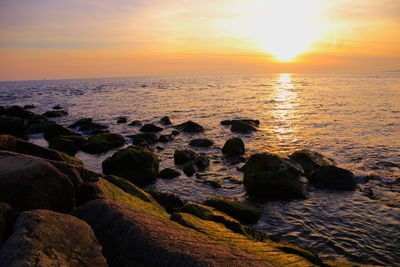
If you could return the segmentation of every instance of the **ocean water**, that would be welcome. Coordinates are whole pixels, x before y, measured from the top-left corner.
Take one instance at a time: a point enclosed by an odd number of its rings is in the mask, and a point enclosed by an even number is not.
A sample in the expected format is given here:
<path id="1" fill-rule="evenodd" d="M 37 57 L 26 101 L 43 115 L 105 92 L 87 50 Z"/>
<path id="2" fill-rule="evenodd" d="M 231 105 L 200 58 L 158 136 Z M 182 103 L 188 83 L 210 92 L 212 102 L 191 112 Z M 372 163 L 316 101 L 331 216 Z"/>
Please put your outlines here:
<path id="1" fill-rule="evenodd" d="M 97 79 L 53 80 L 10 82 L 0 82 L 0 106 L 33 104 L 37 107 L 33 111 L 37 113 L 45 112 L 58 103 L 69 112 L 68 116 L 54 119 L 65 126 L 83 117 L 91 117 L 97 122 L 108 125 L 111 131 L 127 135 L 138 133 L 139 128 L 115 123 L 118 116 L 127 116 L 129 121 L 156 122 L 167 114 L 175 124 L 190 120 L 200 123 L 207 130 L 202 134 L 181 134 L 172 142 L 158 145 L 164 147 L 163 151 L 155 150 L 161 158 L 161 167 L 174 167 L 173 154 L 175 149 L 187 148 L 191 139 L 203 137 L 213 140 L 215 145 L 208 149 L 190 148 L 198 152 L 206 153 L 212 159 L 210 168 L 200 173 L 201 178 L 181 176 L 172 180 L 158 180 L 150 188 L 179 195 L 183 200 L 200 202 L 212 196 L 222 196 L 232 198 L 246 198 L 246 193 L 240 181 L 244 176 L 236 169 L 244 164 L 231 162 L 223 157 L 220 150 L 226 139 L 232 136 L 240 136 L 246 144 L 246 158 L 254 153 L 266 151 L 285 156 L 296 150 L 306 148 L 317 151 L 335 160 L 338 165 L 352 171 L 359 176 L 376 175 L 389 184 L 400 176 L 400 73 L 376 73 L 365 75 L 305 75 L 289 74 L 232 76 L 170 77 L 148 77 Z M 308 200 L 294 201 L 274 201 L 265 203 L 262 217 L 255 227 L 270 234 L 309 248 L 320 254 L 325 258 L 351 260 L 356 262 L 394 266 L 400 263 L 400 209 L 388 206 L 381 201 L 369 199 L 359 191 L 349 192 L 324 191 L 313 189 Z M 251 134 L 232 134 L 228 127 L 220 125 L 221 120 L 252 117 L 261 121 L 260 130 Z M 87 167 L 101 172 L 101 162 L 116 150 L 95 156 L 80 152 L 76 156 L 82 159 Z M 223 188 L 214 188 L 203 181 L 209 179 L 220 180 Z M 40 136 L 31 136 L 31 141 L 43 145 L 48 145 Z M 399 197 L 399 189 L 391 187 L 390 197 Z M 169 133 L 175 129 L 171 126 L 164 129 L 163 133 Z"/>

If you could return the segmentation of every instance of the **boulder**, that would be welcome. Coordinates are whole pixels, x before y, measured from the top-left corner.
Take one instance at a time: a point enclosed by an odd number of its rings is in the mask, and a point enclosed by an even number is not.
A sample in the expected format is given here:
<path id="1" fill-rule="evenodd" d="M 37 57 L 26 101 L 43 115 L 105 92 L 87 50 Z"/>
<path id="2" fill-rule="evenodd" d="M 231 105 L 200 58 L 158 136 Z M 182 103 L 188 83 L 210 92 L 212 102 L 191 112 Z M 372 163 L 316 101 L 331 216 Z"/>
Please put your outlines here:
<path id="1" fill-rule="evenodd" d="M 166 193 L 152 190 L 147 190 L 147 191 L 160 205 L 164 207 L 167 212 L 170 213 L 178 211 L 184 204 L 180 198 L 175 195 L 170 193 Z"/>
<path id="2" fill-rule="evenodd" d="M 198 155 L 194 152 L 191 150 L 176 150 L 174 153 L 174 163 L 180 165 L 192 160 L 194 160 L 196 159 Z"/>
<path id="3" fill-rule="evenodd" d="M 230 156 L 234 156 L 244 154 L 245 150 L 245 145 L 241 138 L 235 137 L 228 139 L 225 143 L 222 149 L 222 152 L 227 155 Z"/>
<path id="4" fill-rule="evenodd" d="M 199 147 L 209 147 L 213 145 L 214 143 L 214 142 L 208 139 L 202 138 L 204 139 L 195 139 L 190 141 L 189 144 L 190 146 Z"/>
<path id="5" fill-rule="evenodd" d="M 180 132 L 176 130 L 173 130 L 171 134 L 175 136 L 176 136 L 180 134 Z"/>
<path id="6" fill-rule="evenodd" d="M 263 199 L 290 199 L 305 198 L 307 197 L 306 182 L 302 168 L 299 164 L 291 160 L 282 158 L 276 155 L 268 153 L 260 153 L 252 155 L 242 168 L 244 175 L 244 184 L 247 191 L 250 196 Z"/>
<path id="7" fill-rule="evenodd" d="M 49 144 L 49 148 L 64 152 L 68 154 L 73 156 L 74 155 L 78 152 L 78 148 L 73 141 L 65 138 L 59 137 L 54 138 L 50 139 Z"/>
<path id="8" fill-rule="evenodd" d="M 225 120 L 220 122 L 221 125 L 231 125 L 237 122 L 242 122 L 255 125 L 255 126 L 259 126 L 260 122 L 259 120 L 249 119 L 236 119 L 234 120 Z"/>
<path id="9" fill-rule="evenodd" d="M 36 114 L 30 111 L 29 111 L 22 107 L 18 106 L 14 105 L 16 106 L 12 106 L 6 109 L 4 114 L 11 117 L 17 117 L 23 119 L 28 119 L 31 117 L 36 115 Z"/>
<path id="10" fill-rule="evenodd" d="M 59 105 L 55 105 L 55 107 L 54 105 L 52 109 L 57 110 L 61 110 L 63 107 Z"/>
<path id="11" fill-rule="evenodd" d="M 90 137 L 86 141 L 81 147 L 81 150 L 88 153 L 93 154 L 98 154 L 106 152 L 111 149 L 119 147 L 125 144 L 125 139 L 122 135 L 113 133 L 102 133 Z"/>
<path id="12" fill-rule="evenodd" d="M 257 125 L 254 124 L 249 122 L 241 121 L 234 121 L 231 125 L 231 131 L 234 132 L 245 133 L 249 133 L 255 131 L 257 131 Z"/>
<path id="13" fill-rule="evenodd" d="M 73 209 L 75 202 L 75 188 L 68 176 L 62 173 L 55 167 L 44 159 L 23 155 L 17 155 L 10 156 L 0 156 L 0 201 L 5 202 L 13 207 L 21 210 L 42 209 L 47 209 L 62 212 L 68 212 Z"/>
<path id="14" fill-rule="evenodd" d="M 142 122 L 138 120 L 136 120 L 132 121 L 129 125 L 130 126 L 140 126 L 144 124 Z"/>
<path id="15" fill-rule="evenodd" d="M 326 166 L 335 165 L 333 161 L 325 157 L 321 154 L 317 152 L 305 149 L 294 152 L 290 155 L 289 156 L 290 159 L 295 161 L 301 165 L 302 166 L 305 173 L 306 177 L 309 177 L 312 171 L 322 166 Z"/>
<path id="16" fill-rule="evenodd" d="M 44 133 L 44 132 L 47 128 L 52 126 L 52 125 L 56 124 L 55 122 L 51 121 L 46 121 L 42 122 L 36 122 L 29 125 L 26 130 L 26 133 L 29 134 Z"/>
<path id="17" fill-rule="evenodd" d="M 165 135 L 160 135 L 157 141 L 158 142 L 160 142 L 164 143 L 169 142 L 173 140 L 174 140 L 175 136 L 171 134 L 167 134 Z"/>
<path id="18" fill-rule="evenodd" d="M 174 169 L 168 168 L 167 168 L 163 169 L 163 170 L 159 172 L 158 177 L 164 179 L 170 179 L 180 176 L 180 172 L 179 172 Z"/>
<path id="19" fill-rule="evenodd" d="M 322 166 L 311 172 L 309 179 L 310 184 L 318 188 L 332 189 L 343 190 L 355 190 L 357 187 L 357 180 L 353 173 L 347 170 L 333 166 Z"/>
<path id="20" fill-rule="evenodd" d="M 127 123 L 127 118 L 125 117 L 120 117 L 118 118 L 117 119 L 117 123 L 120 123 L 118 124 L 123 123 Z"/>
<path id="21" fill-rule="evenodd" d="M 66 128 L 58 124 L 57 124 L 53 123 L 55 124 L 50 124 L 45 128 L 43 132 L 43 136 L 46 140 L 50 140 L 51 139 L 62 135 L 66 136 L 77 135 L 79 136 L 79 134 L 74 132 L 73 130 Z"/>
<path id="22" fill-rule="evenodd" d="M 253 224 L 257 222 L 261 215 L 262 211 L 261 207 L 257 205 L 244 201 L 239 201 L 218 197 L 216 198 L 211 198 L 206 200 L 203 204 L 210 206 L 231 216 L 235 219 L 239 221 L 243 224 Z"/>
<path id="23" fill-rule="evenodd" d="M 17 140 L 14 136 L 8 135 L 0 135 L 0 150 L 15 151 L 16 151 Z"/>
<path id="24" fill-rule="evenodd" d="M 102 249 L 89 225 L 83 221 L 71 215 L 62 214 L 47 210 L 35 210 L 21 213 L 17 219 L 14 226 L 13 232 L 0 251 L 0 258 L 1 266 L 103 266 L 107 266 L 106 260 L 102 254 Z"/>
<path id="25" fill-rule="evenodd" d="M 208 156 L 203 154 L 201 154 L 197 156 L 194 161 L 195 165 L 201 170 L 203 170 L 210 165 L 210 160 Z"/>
<path id="26" fill-rule="evenodd" d="M 188 176 L 192 176 L 197 170 L 196 165 L 194 161 L 191 160 L 186 162 L 182 165 L 182 169 L 184 173 Z"/>
<path id="27" fill-rule="evenodd" d="M 12 219 L 12 208 L 6 203 L 0 202 L 0 249 L 1 247 L 6 239 L 7 239 L 10 226 Z"/>
<path id="28" fill-rule="evenodd" d="M 24 119 L 22 119 L 18 117 L 4 116 L 0 116 L 0 134 L 22 135 L 25 134 L 25 133 L 28 126 L 28 122 Z"/>
<path id="29" fill-rule="evenodd" d="M 0 115 L 4 115 L 6 110 L 6 108 L 2 106 L 0 106 Z"/>
<path id="30" fill-rule="evenodd" d="M 177 129 L 184 132 L 191 133 L 199 133 L 204 132 L 204 128 L 199 124 L 195 122 L 191 121 L 186 121 L 188 122 L 185 122 L 176 126 Z"/>
<path id="31" fill-rule="evenodd" d="M 143 147 L 133 145 L 121 150 L 116 152 L 110 157 L 103 161 L 102 165 L 103 173 L 106 174 L 110 174 L 125 178 L 137 185 L 142 186 L 150 184 L 155 181 L 158 173 L 159 163 L 158 156 L 148 149 Z"/>
<path id="32" fill-rule="evenodd" d="M 146 124 L 144 125 L 140 128 L 141 133 L 142 132 L 149 133 L 154 133 L 159 132 L 163 130 L 164 129 L 153 124 Z"/>
<path id="33" fill-rule="evenodd" d="M 78 129 L 78 130 L 86 133 L 95 134 L 94 131 L 101 131 L 103 132 L 109 127 L 107 126 L 96 123 L 93 122 L 92 118 L 84 118 L 82 119 L 81 119 L 68 126 L 68 128 L 74 129 Z"/>
<path id="34" fill-rule="evenodd" d="M 29 104 L 28 105 L 24 105 L 24 107 L 22 108 L 27 109 L 31 109 L 36 108 L 36 106 Z"/>
<path id="35" fill-rule="evenodd" d="M 165 125 L 171 125 L 172 123 L 169 117 L 167 116 L 165 116 L 160 119 L 160 124 Z"/>
<path id="36" fill-rule="evenodd" d="M 51 110 L 53 111 L 48 111 L 43 114 L 43 116 L 50 118 L 66 116 L 69 113 L 63 110 Z"/>
<path id="37" fill-rule="evenodd" d="M 144 142 L 148 143 L 150 145 L 156 143 L 158 140 L 158 138 L 156 134 L 152 133 L 141 133 L 143 134 L 138 134 L 129 136 L 131 139 L 132 137 L 132 144 L 134 145 L 138 145 Z"/>

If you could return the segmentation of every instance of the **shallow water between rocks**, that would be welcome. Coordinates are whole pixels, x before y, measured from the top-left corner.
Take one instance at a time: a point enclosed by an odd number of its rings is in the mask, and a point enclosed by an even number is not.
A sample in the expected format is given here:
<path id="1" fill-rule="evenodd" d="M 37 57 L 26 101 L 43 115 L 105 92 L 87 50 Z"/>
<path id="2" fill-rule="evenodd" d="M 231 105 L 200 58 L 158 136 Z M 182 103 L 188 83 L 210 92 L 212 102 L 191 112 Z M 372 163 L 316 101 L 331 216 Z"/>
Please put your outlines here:
<path id="1" fill-rule="evenodd" d="M 376 73 L 365 75 L 302 75 L 280 74 L 275 75 L 180 77 L 148 77 L 101 79 L 55 80 L 10 82 L 0 82 L 0 105 L 32 104 L 37 107 L 31 111 L 42 113 L 59 104 L 69 112 L 68 116 L 55 119 L 59 124 L 68 125 L 82 117 L 91 117 L 96 122 L 108 125 L 110 130 L 126 136 L 137 133 L 139 128 L 117 123 L 117 117 L 126 116 L 129 121 L 156 122 L 167 114 L 175 124 L 190 120 L 200 123 L 207 130 L 202 134 L 182 134 L 170 143 L 158 143 L 164 150 L 155 150 L 161 159 L 160 168 L 173 167 L 173 154 L 175 149 L 187 148 L 190 140 L 204 137 L 213 140 L 215 144 L 210 148 L 190 148 L 197 152 L 205 153 L 211 157 L 211 166 L 201 173 L 201 178 L 182 176 L 169 180 L 158 179 L 150 188 L 176 194 L 184 200 L 200 202 L 212 196 L 220 196 L 232 198 L 246 198 L 246 193 L 241 182 L 243 174 L 236 169 L 244 163 L 235 163 L 223 157 L 220 149 L 230 136 L 240 136 L 246 144 L 246 158 L 254 153 L 267 151 L 284 156 L 298 149 L 306 148 L 317 151 L 336 161 L 339 166 L 350 170 L 359 176 L 374 174 L 386 182 L 400 178 L 400 73 Z M 361 263 L 394 266 L 400 264 L 400 209 L 388 206 L 380 201 L 369 199 L 359 191 L 344 192 L 311 189 L 309 200 L 271 201 L 263 205 L 263 214 L 255 228 L 302 246 L 310 248 L 324 258 L 350 260 Z M 252 117 L 261 121 L 260 130 L 251 134 L 232 134 L 228 127 L 220 125 L 221 120 Z M 76 156 L 84 161 L 86 166 L 94 170 L 101 171 L 101 162 L 117 150 L 113 150 L 101 155 L 90 155 L 80 151 Z M 222 181 L 222 188 L 216 188 L 202 182 L 207 179 L 216 179 Z M 47 142 L 39 136 L 31 136 L 31 141 L 46 146 Z M 169 125 L 162 133 L 169 134 L 174 128 Z M 398 197 L 400 189 L 396 188 L 391 192 Z"/>

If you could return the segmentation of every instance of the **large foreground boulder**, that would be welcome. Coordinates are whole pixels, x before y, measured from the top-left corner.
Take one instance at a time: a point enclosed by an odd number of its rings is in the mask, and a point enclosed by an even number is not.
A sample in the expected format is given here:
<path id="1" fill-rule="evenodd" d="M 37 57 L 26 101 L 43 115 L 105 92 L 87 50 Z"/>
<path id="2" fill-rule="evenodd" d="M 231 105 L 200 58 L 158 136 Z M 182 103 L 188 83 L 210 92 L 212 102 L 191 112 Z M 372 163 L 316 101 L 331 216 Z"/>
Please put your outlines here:
<path id="1" fill-rule="evenodd" d="M 322 166 L 312 172 L 309 179 L 310 184 L 318 188 L 332 189 L 343 190 L 355 190 L 357 186 L 357 180 L 353 173 L 347 170 L 333 166 Z"/>
<path id="2" fill-rule="evenodd" d="M 13 207 L 21 210 L 42 209 L 47 209 L 62 212 L 69 212 L 74 208 L 75 200 L 75 190 L 74 185 L 67 175 L 62 173 L 55 167 L 44 159 L 23 155 L 16 155 L 10 156 L 0 156 L 0 201 L 5 202 Z"/>
<path id="3" fill-rule="evenodd" d="M 106 174 L 112 174 L 121 177 L 125 178 L 137 185 L 142 186 L 150 184 L 156 179 L 158 173 L 159 167 L 159 160 L 157 155 L 153 153 L 150 149 L 143 147 L 133 145 L 121 150 L 116 152 L 110 157 L 103 161 L 102 165 L 103 173 Z"/>
<path id="4" fill-rule="evenodd" d="M 35 210 L 21 213 L 15 223 L 13 232 L 1 249 L 0 252 L 0 266 L 88 266 L 107 266 L 106 260 L 102 254 L 102 249 L 89 225 L 73 216 L 54 212 L 46 210 Z"/>
<path id="5" fill-rule="evenodd" d="M 103 133 L 92 136 L 87 141 L 81 146 L 81 150 L 88 153 L 93 154 L 98 154 L 106 152 L 111 149 L 118 147 L 119 147 L 125 144 L 125 139 L 122 135 L 114 133 Z"/>
<path id="6" fill-rule="evenodd" d="M 305 149 L 294 152 L 288 157 L 301 165 L 303 167 L 306 177 L 309 177 L 312 171 L 322 166 L 327 166 L 334 165 L 334 162 L 321 154 L 317 152 Z"/>
<path id="7" fill-rule="evenodd" d="M 307 197 L 306 182 L 303 171 L 300 165 L 290 160 L 282 158 L 276 155 L 268 153 L 259 153 L 251 156 L 242 169 L 244 173 L 244 184 L 249 195 L 257 198 L 268 199 L 290 199 L 305 198 Z"/>

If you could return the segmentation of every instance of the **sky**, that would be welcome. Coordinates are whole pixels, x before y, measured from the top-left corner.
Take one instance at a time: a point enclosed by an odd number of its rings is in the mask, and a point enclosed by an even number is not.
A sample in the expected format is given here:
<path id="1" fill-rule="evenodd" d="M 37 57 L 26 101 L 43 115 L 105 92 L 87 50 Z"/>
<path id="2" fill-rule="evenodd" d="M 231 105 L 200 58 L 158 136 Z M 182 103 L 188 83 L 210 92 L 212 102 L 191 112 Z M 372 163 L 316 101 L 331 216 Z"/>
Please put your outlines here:
<path id="1" fill-rule="evenodd" d="M 0 0 L 0 80 L 62 79 L 68 78 L 116 77 L 168 75 L 252 74 L 275 73 L 353 73 L 383 71 L 400 69 L 400 0 L 205 0 L 199 1 L 177 0 Z"/>

